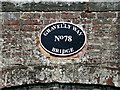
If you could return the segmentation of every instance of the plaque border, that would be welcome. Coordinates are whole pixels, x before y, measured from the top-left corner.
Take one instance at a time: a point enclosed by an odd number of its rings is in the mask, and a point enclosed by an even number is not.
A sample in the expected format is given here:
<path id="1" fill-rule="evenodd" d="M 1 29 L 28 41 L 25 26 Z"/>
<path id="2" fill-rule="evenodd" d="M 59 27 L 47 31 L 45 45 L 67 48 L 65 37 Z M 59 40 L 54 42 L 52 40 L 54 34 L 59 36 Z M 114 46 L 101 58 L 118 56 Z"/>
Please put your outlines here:
<path id="1" fill-rule="evenodd" d="M 56 22 L 46 25 L 45 28 L 43 28 L 40 32 L 39 37 L 38 35 L 40 43 L 40 44 L 43 49 L 51 55 L 54 56 L 55 54 L 55 57 L 67 57 L 72 56 L 76 54 L 82 50 L 87 42 L 87 37 L 85 32 L 82 27 L 83 26 L 80 26 L 70 22 L 65 22 L 61 21 L 63 22 Z M 54 24 L 58 24 L 56 23 L 66 23 L 71 24 L 75 26 L 76 26 L 81 29 L 84 34 L 85 38 L 84 44 L 83 44 L 81 48 L 80 48 L 76 51 L 72 53 L 68 54 L 57 54 L 50 51 L 46 49 L 42 43 L 41 42 L 41 36 L 44 30 L 48 27 Z"/>

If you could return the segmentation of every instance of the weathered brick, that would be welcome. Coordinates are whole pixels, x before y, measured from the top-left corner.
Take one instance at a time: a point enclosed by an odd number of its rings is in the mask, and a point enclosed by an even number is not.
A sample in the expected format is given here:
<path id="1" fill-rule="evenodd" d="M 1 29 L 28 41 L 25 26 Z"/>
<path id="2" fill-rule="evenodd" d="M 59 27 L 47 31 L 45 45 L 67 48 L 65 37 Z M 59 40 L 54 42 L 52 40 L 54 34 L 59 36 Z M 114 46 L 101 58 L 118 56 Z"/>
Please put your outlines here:
<path id="1" fill-rule="evenodd" d="M 29 19 L 35 20 L 36 19 L 40 19 L 40 15 L 41 17 L 40 13 L 32 13 L 28 12 L 30 13 L 24 13 L 21 15 L 21 19 L 26 19 L 24 20 Z"/>
<path id="2" fill-rule="evenodd" d="M 118 31 L 120 29 L 120 25 L 116 24 L 118 25 L 112 25 L 112 27 L 115 27 Z"/>
<path id="3" fill-rule="evenodd" d="M 44 20 L 44 24 L 46 25 L 56 22 L 56 20 Z"/>
<path id="4" fill-rule="evenodd" d="M 8 46 L 5 46 L 1 49 L 5 50 L 8 50 Z"/>
<path id="5" fill-rule="evenodd" d="M 24 48 L 21 46 L 19 46 L 19 50 L 22 50 Z"/>
<path id="6" fill-rule="evenodd" d="M 103 30 L 109 30 L 110 28 L 110 24 L 109 26 L 107 25 L 102 25 L 101 28 Z"/>
<path id="7" fill-rule="evenodd" d="M 10 58 L 10 54 L 12 54 L 10 52 L 6 52 L 5 56 L 6 54 L 6 58 Z"/>
<path id="8" fill-rule="evenodd" d="M 93 25 L 92 30 L 98 30 L 96 31 L 100 30 L 100 26 L 94 26 Z"/>
<path id="9" fill-rule="evenodd" d="M 10 25 L 10 20 L 4 20 L 4 23 L 2 24 L 6 25 Z"/>
<path id="10" fill-rule="evenodd" d="M 20 26 L 16 25 L 4 25 L 3 27 L 2 25 L 2 30 L 4 31 L 8 30 L 6 31 L 16 31 L 20 30 Z"/>
<path id="11" fill-rule="evenodd" d="M 87 50 L 93 50 L 94 48 L 94 46 L 93 45 L 89 45 L 87 48 Z"/>
<path id="12" fill-rule="evenodd" d="M 9 32 L 8 32 L 4 34 L 3 33 L 3 38 L 11 38 L 12 36 L 13 35 Z"/>
<path id="13" fill-rule="evenodd" d="M 118 12 L 118 18 L 120 18 L 120 12 Z"/>
<path id="14" fill-rule="evenodd" d="M 13 52 L 12 55 L 12 57 L 20 56 L 19 57 L 21 56 L 21 52 Z"/>
<path id="15" fill-rule="evenodd" d="M 71 12 L 66 11 L 68 12 L 30 12 L 32 13 L 26 12 L 21 12 L 20 11 L 21 15 L 20 19 L 13 18 L 9 18 L 9 15 L 6 17 L 10 19 L 4 19 L 2 20 L 7 22 L 3 22 L 2 25 L 2 29 L 1 38 L 0 38 L 2 42 L 0 49 L 2 52 L 2 56 L 3 62 L 1 62 L 5 65 L 6 69 L 6 73 L 2 75 L 3 79 L 7 72 L 7 83 L 4 79 L 3 82 L 5 82 L 6 86 L 9 85 L 9 82 L 11 83 L 10 85 L 20 85 L 19 83 L 23 82 L 22 84 L 29 82 L 36 82 L 37 79 L 40 82 L 41 77 L 35 78 L 38 76 L 36 75 L 41 76 L 40 74 L 44 71 L 44 75 L 45 77 L 47 73 L 47 78 L 46 78 L 41 82 L 46 82 L 51 79 L 51 83 L 54 79 L 54 81 L 65 81 L 62 75 L 62 74 L 57 75 L 56 73 L 52 76 L 58 75 L 55 77 L 62 77 L 59 79 L 55 79 L 48 77 L 49 71 L 48 69 L 53 69 L 50 71 L 57 71 L 61 69 L 61 67 L 64 68 L 65 73 L 65 77 L 72 81 L 69 82 L 77 82 L 73 80 L 77 77 L 79 77 L 75 80 L 84 80 L 79 82 L 79 83 L 86 82 L 89 78 L 89 83 L 94 82 L 98 84 L 110 84 L 111 83 L 106 83 L 110 76 L 112 76 L 114 80 L 113 79 L 113 83 L 117 86 L 119 86 L 120 85 L 114 83 L 120 81 L 116 78 L 115 74 L 115 70 L 109 70 L 110 67 L 117 69 L 116 74 L 119 73 L 118 67 L 120 67 L 119 62 L 119 42 L 118 38 L 120 34 L 119 33 L 119 18 L 115 17 L 114 16 L 114 12 L 109 12 L 112 14 L 108 15 L 110 13 L 106 12 L 93 12 L 91 13 L 75 11 Z M 87 35 L 87 48 L 85 54 L 80 59 L 76 60 L 76 59 L 64 61 L 60 60 L 55 61 L 54 59 L 52 60 L 46 59 L 46 57 L 42 54 L 41 53 L 36 45 L 36 38 L 42 29 L 47 25 L 51 23 L 57 21 L 63 21 L 72 22 L 79 25 L 82 24 L 85 31 Z M 10 66 L 17 65 L 17 71 L 14 67 L 9 74 L 10 69 L 6 65 Z M 97 77 L 98 76 L 102 79 L 98 82 L 96 82 L 96 79 L 92 79 Z M 90 69 L 90 72 L 89 69 L 91 66 L 96 68 L 95 72 Z M 25 77 L 25 80 L 19 81 L 16 77 L 21 78 Z M 28 68 L 29 66 L 30 64 L 30 69 L 19 69 L 22 68 L 24 66 Z M 73 71 L 73 76 L 70 75 L 71 71 Z M 34 66 L 38 65 L 40 67 L 39 68 Z M 82 69 L 83 73 L 79 73 Z M 80 71 L 78 71 L 80 66 L 81 67 Z M 11 73 L 13 73 L 16 75 L 11 75 Z M 16 21 L 19 20 L 20 24 Z M 35 13 L 36 17 L 35 19 L 34 15 Z M 43 69 L 38 69 L 41 68 L 44 67 Z M 105 68 L 103 70 L 103 67 L 107 67 Z M 33 64 L 33 68 L 31 68 L 32 66 Z M 87 66 L 86 68 L 85 70 L 85 66 Z M 33 69 L 33 73 L 31 73 L 32 71 Z M 49 68 L 45 67 L 48 66 Z M 106 79 L 102 78 L 105 77 Z M 39 70 L 44 70 L 42 71 Z M 20 72 L 18 73 L 15 72 Z M 66 76 L 68 75 L 69 77 Z"/>
<path id="16" fill-rule="evenodd" d="M 48 19 L 58 19 L 60 17 L 58 13 L 43 13 L 42 16 L 43 18 Z"/>
<path id="17" fill-rule="evenodd" d="M 93 19 L 92 23 L 95 25 L 99 24 L 103 24 L 101 25 L 106 24 L 112 24 L 112 19 L 108 18 L 109 19 Z"/>
<path id="18" fill-rule="evenodd" d="M 4 39 L 5 43 L 4 41 L 3 45 L 6 45 L 10 43 L 10 38 L 5 39 L 7 38 Z"/>
<path id="19" fill-rule="evenodd" d="M 85 12 L 81 13 L 81 17 L 84 18 L 95 18 L 96 16 L 96 14 L 94 13 L 83 13 Z"/>
<path id="20" fill-rule="evenodd" d="M 89 11 L 93 11 L 91 12 L 96 11 L 98 12 L 99 11 L 105 11 L 103 12 L 108 11 L 116 11 L 114 10 L 118 11 L 119 9 L 119 2 L 90 2 L 89 1 L 88 6 Z M 98 0 L 96 0 L 96 1 L 97 1 Z"/>
<path id="21" fill-rule="evenodd" d="M 120 18 L 117 18 L 116 23 L 119 24 L 120 22 Z"/>
<path id="22" fill-rule="evenodd" d="M 28 32 L 24 33 L 26 32 L 21 32 L 20 36 L 21 34 L 21 37 L 28 38 L 32 38 L 32 33 Z"/>
<path id="23" fill-rule="evenodd" d="M 116 18 L 116 13 L 112 12 L 101 12 L 97 14 L 98 19 L 101 18 Z"/>
<path id="24" fill-rule="evenodd" d="M 22 21 L 22 25 L 38 25 L 42 24 L 42 22 L 37 20 L 22 20 L 21 23 Z"/>
<path id="25" fill-rule="evenodd" d="M 80 13 L 61 13 L 61 18 L 64 19 L 68 19 L 77 18 L 75 19 L 80 18 Z"/>
<path id="26" fill-rule="evenodd" d="M 11 20 L 10 23 L 12 25 L 20 25 L 21 24 L 20 20 Z"/>
<path id="27" fill-rule="evenodd" d="M 21 27 L 21 31 L 39 31 L 40 27 L 35 25 L 24 25 Z"/>
<path id="28" fill-rule="evenodd" d="M 3 13 L 2 14 L 2 19 L 11 20 L 13 19 L 16 20 L 20 19 L 20 13 L 9 12 L 5 12 Z"/>
<path id="29" fill-rule="evenodd" d="M 77 24 L 81 23 L 80 20 L 81 19 L 72 19 L 72 23 Z"/>
<path id="30" fill-rule="evenodd" d="M 17 39 L 11 39 L 10 43 L 13 45 L 17 45 Z"/>
<path id="31" fill-rule="evenodd" d="M 4 25 L 20 25 L 21 24 L 20 20 L 4 20 Z"/>
<path id="32" fill-rule="evenodd" d="M 91 23 L 91 19 L 81 19 L 82 24 L 90 24 Z"/>

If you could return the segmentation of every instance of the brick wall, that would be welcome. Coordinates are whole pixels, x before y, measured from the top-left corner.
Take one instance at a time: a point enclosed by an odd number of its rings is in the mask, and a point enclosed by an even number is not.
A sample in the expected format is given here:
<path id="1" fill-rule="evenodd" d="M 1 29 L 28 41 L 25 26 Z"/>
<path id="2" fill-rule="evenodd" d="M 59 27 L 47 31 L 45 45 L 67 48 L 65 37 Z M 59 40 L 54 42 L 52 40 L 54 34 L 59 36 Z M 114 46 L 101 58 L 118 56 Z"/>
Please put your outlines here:
<path id="1" fill-rule="evenodd" d="M 48 9 L 45 5 L 47 4 L 40 4 L 34 3 L 34 5 L 44 5 L 37 7 L 32 7 L 32 3 L 28 4 L 25 4 L 21 6 L 16 6 L 12 3 L 3 2 L 2 5 L 3 7 L 0 13 L 0 70 L 0 87 L 7 87 L 27 84 L 42 83 L 58 82 L 63 83 L 73 83 L 92 84 L 96 84 L 109 85 L 113 86 L 120 87 L 120 53 L 119 46 L 120 36 L 119 38 L 120 32 L 120 16 L 119 7 L 120 3 L 107 3 L 77 3 L 63 4 L 62 8 L 59 7 L 60 3 L 48 3 Z M 58 22 L 63 21 L 71 22 L 78 25 L 82 25 L 87 35 L 87 41 L 88 45 L 85 54 L 82 58 L 78 59 L 66 60 L 48 59 L 41 53 L 36 45 L 36 38 L 42 29 L 47 25 L 54 22 Z M 72 8 L 69 8 L 71 4 Z M 68 5 L 67 7 L 64 5 Z M 96 8 L 92 7 L 95 6 Z M 10 6 L 10 8 L 7 7 Z"/>

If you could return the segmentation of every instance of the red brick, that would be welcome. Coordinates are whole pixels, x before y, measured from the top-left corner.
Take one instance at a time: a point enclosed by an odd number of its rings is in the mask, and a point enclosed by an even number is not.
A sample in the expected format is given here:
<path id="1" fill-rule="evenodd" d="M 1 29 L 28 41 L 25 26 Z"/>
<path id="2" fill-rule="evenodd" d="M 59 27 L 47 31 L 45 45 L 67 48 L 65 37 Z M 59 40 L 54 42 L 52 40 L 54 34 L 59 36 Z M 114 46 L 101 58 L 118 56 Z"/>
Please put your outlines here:
<path id="1" fill-rule="evenodd" d="M 17 40 L 16 39 L 12 39 L 11 42 L 12 45 L 16 44 L 15 45 L 17 44 Z"/>
<path id="2" fill-rule="evenodd" d="M 101 29 L 109 29 L 110 26 L 103 26 L 105 25 L 101 26 Z"/>
<path id="3" fill-rule="evenodd" d="M 22 21 L 23 23 L 21 24 L 26 25 L 40 25 L 40 22 L 37 20 L 24 20 Z"/>
<path id="4" fill-rule="evenodd" d="M 23 52 L 24 57 L 25 56 L 29 56 L 29 53 Z"/>
<path id="5" fill-rule="evenodd" d="M 46 26 L 40 26 L 40 30 L 44 30 L 42 29 Z"/>
<path id="6" fill-rule="evenodd" d="M 32 51 L 34 49 L 28 49 L 28 51 Z"/>
<path id="7" fill-rule="evenodd" d="M 11 53 L 10 52 L 6 52 L 6 57 L 9 58 Z"/>
<path id="8" fill-rule="evenodd" d="M 19 30 L 20 29 L 19 26 L 13 26 L 14 30 Z"/>
<path id="9" fill-rule="evenodd" d="M 59 17 L 57 13 L 43 13 L 42 17 L 43 15 L 43 18 L 51 19 L 54 19 Z"/>
<path id="10" fill-rule="evenodd" d="M 93 25 L 92 30 L 100 30 L 100 26 L 94 26 Z"/>
<path id="11" fill-rule="evenodd" d="M 74 19 L 71 21 L 75 24 L 79 24 L 80 22 L 80 20 L 78 19 Z"/>
<path id="12" fill-rule="evenodd" d="M 113 35 L 119 36 L 120 34 L 120 33 L 113 33 Z"/>
<path id="13" fill-rule="evenodd" d="M 12 55 L 12 57 L 21 56 L 21 52 L 13 52 Z"/>
<path id="14" fill-rule="evenodd" d="M 21 25 L 20 20 L 4 20 L 4 23 L 2 24 L 7 25 L 20 25 L 20 23 Z"/>
<path id="15" fill-rule="evenodd" d="M 18 31 L 20 29 L 19 26 L 20 25 L 4 25 L 3 27 L 2 25 L 2 30 L 13 31 Z"/>
<path id="16" fill-rule="evenodd" d="M 10 38 L 8 38 L 3 40 L 6 42 L 2 44 L 5 45 L 6 45 L 10 43 Z"/>
<path id="17" fill-rule="evenodd" d="M 44 24 L 46 25 L 56 22 L 56 20 L 44 20 Z"/>
<path id="18" fill-rule="evenodd" d="M 11 21 L 11 25 L 20 25 L 21 24 L 20 20 L 11 20 L 10 23 Z"/>
<path id="19" fill-rule="evenodd" d="M 12 37 L 12 34 L 10 32 L 6 32 L 8 33 L 3 34 L 3 37 L 10 38 Z"/>
<path id="20" fill-rule="evenodd" d="M 8 46 L 5 46 L 3 49 L 3 50 L 6 49 L 4 50 L 8 49 Z"/>
<path id="21" fill-rule="evenodd" d="M 62 13 L 61 16 L 61 18 L 65 19 L 69 19 L 76 18 L 76 19 L 80 17 L 80 14 L 78 13 Z"/>
<path id="22" fill-rule="evenodd" d="M 120 11 L 118 14 L 118 18 L 120 18 Z"/>
<path id="23" fill-rule="evenodd" d="M 95 18 L 95 13 L 81 13 L 81 17 L 84 18 Z"/>
<path id="24" fill-rule="evenodd" d="M 0 30 L 3 30 L 3 26 L 1 24 L 0 26 Z"/>
<path id="25" fill-rule="evenodd" d="M 40 19 L 40 13 L 32 13 L 33 15 L 33 19 Z"/>
<path id="26" fill-rule="evenodd" d="M 22 45 L 21 47 L 20 45 L 19 50 L 23 49 Z"/>
<path id="27" fill-rule="evenodd" d="M 120 25 L 112 25 L 112 27 L 114 27 L 118 29 L 119 30 L 120 29 Z"/>

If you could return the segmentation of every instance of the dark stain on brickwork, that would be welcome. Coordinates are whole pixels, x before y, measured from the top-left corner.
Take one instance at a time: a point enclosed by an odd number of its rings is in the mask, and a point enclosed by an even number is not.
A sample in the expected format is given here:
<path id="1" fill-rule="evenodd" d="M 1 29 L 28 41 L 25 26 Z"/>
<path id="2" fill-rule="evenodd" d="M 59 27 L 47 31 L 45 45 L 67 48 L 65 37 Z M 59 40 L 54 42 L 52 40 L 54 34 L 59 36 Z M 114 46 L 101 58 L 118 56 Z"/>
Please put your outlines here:
<path id="1" fill-rule="evenodd" d="M 6 90 L 14 90 L 12 89 L 17 90 L 65 90 L 63 89 L 68 90 L 119 90 L 120 88 L 112 86 L 106 85 L 102 85 L 96 84 L 98 85 L 92 84 L 83 84 L 77 83 L 79 84 L 69 83 L 61 83 L 56 82 L 52 83 L 40 83 L 25 85 L 19 86 L 9 87 L 3 88 Z"/>
<path id="2" fill-rule="evenodd" d="M 46 2 L 41 2 L 37 3 L 31 2 L 33 3 L 27 3 L 20 5 L 15 5 L 14 3 L 6 2 L 2 2 L 2 11 L 5 12 L 5 11 L 8 12 L 13 11 L 11 12 L 24 11 L 24 12 L 31 11 L 73 11 L 71 10 L 81 11 L 85 10 L 85 5 L 86 7 L 85 3 L 79 3 L 81 2 L 75 3 L 67 3 L 57 2 L 59 3 L 49 2 L 50 3 Z"/>
<path id="3" fill-rule="evenodd" d="M 57 2 L 44 2 L 34 3 L 36 2 L 21 4 L 16 4 L 9 2 L 2 2 L 2 12 L 17 12 L 21 11 L 25 12 L 32 11 L 43 11 L 47 12 L 51 11 L 49 12 L 54 11 L 83 11 L 90 12 L 97 11 L 101 12 L 102 11 L 120 11 L 120 2 L 95 2 L 97 3 L 93 2 L 95 3 L 91 2 L 86 2 L 80 3 L 82 2 L 75 2 L 77 3 L 73 2 L 74 3 L 70 2 L 70 3 L 59 2 L 55 3 Z"/>

